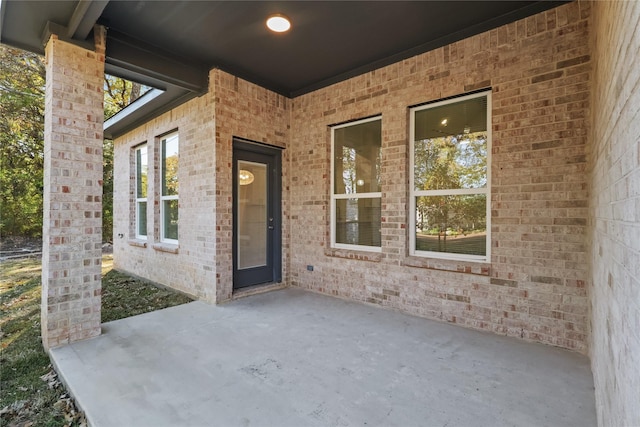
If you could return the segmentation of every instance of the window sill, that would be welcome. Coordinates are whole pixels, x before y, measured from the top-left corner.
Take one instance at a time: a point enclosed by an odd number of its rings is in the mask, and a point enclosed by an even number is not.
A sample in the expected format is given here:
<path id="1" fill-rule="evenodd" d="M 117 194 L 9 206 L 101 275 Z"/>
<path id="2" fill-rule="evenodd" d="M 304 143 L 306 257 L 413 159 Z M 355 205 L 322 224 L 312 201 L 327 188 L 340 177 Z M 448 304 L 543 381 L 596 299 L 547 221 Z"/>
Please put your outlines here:
<path id="1" fill-rule="evenodd" d="M 153 249 L 157 251 L 162 252 L 177 254 L 179 251 L 179 245 L 166 243 L 156 243 L 154 244 L 153 245 Z"/>
<path id="2" fill-rule="evenodd" d="M 127 243 L 131 246 L 143 248 L 147 248 L 147 242 L 146 240 L 136 239 L 133 239 L 128 241 Z"/>
<path id="3" fill-rule="evenodd" d="M 435 258 L 428 258 L 413 256 L 407 256 L 401 264 L 404 266 L 438 270 L 455 272 L 485 276 L 490 276 L 491 264 L 486 262 L 451 260 Z"/>
<path id="4" fill-rule="evenodd" d="M 382 259 L 382 253 L 379 252 L 363 251 L 335 248 L 329 248 L 325 250 L 325 256 L 357 260 L 375 262 L 380 262 Z"/>

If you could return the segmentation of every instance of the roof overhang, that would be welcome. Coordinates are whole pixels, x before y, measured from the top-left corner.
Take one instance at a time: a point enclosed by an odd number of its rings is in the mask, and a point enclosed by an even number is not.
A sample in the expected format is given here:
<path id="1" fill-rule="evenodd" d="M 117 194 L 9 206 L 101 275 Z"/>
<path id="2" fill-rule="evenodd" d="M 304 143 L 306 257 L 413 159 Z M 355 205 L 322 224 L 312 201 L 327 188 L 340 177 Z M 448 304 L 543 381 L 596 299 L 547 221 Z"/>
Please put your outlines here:
<path id="1" fill-rule="evenodd" d="M 105 137 L 115 137 L 180 104 L 207 91 L 209 69 L 218 68 L 288 97 L 295 97 L 555 7 L 566 1 L 235 1 L 205 1 L 173 0 L 153 2 L 141 0 L 120 1 L 98 0 L 46 0 L 40 1 L 0 0 L 0 43 L 42 54 L 51 33 L 62 39 L 89 48 L 93 46 L 93 29 L 96 24 L 107 26 L 105 69 L 107 73 L 157 88 L 148 96 L 144 96 L 105 123 Z M 265 16 L 276 12 L 285 14 L 293 20 L 293 27 L 289 34 L 271 34 L 264 27 Z"/>

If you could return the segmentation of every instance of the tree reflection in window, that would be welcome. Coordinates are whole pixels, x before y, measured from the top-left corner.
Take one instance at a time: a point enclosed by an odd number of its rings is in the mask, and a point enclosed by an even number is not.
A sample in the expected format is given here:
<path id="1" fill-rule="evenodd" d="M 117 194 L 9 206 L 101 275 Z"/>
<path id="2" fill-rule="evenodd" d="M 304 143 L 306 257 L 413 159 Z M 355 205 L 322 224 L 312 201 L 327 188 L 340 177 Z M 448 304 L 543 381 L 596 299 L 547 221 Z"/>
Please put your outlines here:
<path id="1" fill-rule="evenodd" d="M 334 158 L 332 163 L 334 185 L 332 198 L 333 202 L 333 211 L 334 231 L 332 244 L 366 247 L 380 247 L 381 242 L 380 179 L 381 155 L 381 118 L 375 118 L 342 125 L 333 129 Z"/>
<path id="2" fill-rule="evenodd" d="M 414 109 L 413 158 L 412 219 L 415 223 L 415 233 L 412 240 L 412 251 L 441 252 L 485 257 L 487 253 L 487 207 L 489 190 L 488 151 L 489 143 L 487 102 L 489 94 L 467 96 L 461 100 L 446 101 Z"/>
<path id="3" fill-rule="evenodd" d="M 179 141 L 178 134 L 174 133 L 162 139 L 161 150 L 161 172 L 162 176 L 161 213 L 162 223 L 161 236 L 161 240 L 177 243 L 178 237 L 179 205 L 178 197 L 179 189 L 178 171 L 179 163 Z"/>

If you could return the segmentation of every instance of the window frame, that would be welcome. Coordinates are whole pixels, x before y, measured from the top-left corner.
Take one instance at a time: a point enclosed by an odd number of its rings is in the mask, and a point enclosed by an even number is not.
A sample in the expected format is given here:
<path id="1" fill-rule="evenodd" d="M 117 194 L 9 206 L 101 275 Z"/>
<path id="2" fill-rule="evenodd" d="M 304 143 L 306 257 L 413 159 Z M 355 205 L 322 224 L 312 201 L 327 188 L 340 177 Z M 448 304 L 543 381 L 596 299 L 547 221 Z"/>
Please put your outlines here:
<path id="1" fill-rule="evenodd" d="M 373 199 L 378 198 L 382 207 L 382 192 L 353 193 L 337 194 L 335 192 L 335 135 L 336 130 L 375 121 L 380 121 L 382 126 L 382 115 L 375 116 L 361 119 L 338 125 L 331 126 L 331 150 L 330 183 L 330 207 L 331 211 L 330 216 L 330 247 L 334 249 L 342 249 L 371 252 L 382 252 L 382 246 L 355 245 L 336 242 L 336 204 L 337 200 L 360 199 L 368 198 Z M 381 151 L 382 149 L 382 131 L 381 133 Z M 383 224 L 381 220 L 380 226 Z"/>
<path id="2" fill-rule="evenodd" d="M 409 121 L 410 146 L 409 161 L 409 255 L 419 257 L 461 261 L 483 262 L 488 263 L 491 259 L 491 161 L 492 139 L 492 107 L 491 90 L 484 90 L 479 92 L 446 99 L 410 108 Z M 415 116 L 417 112 L 445 105 L 482 97 L 486 97 L 487 103 L 487 122 L 486 126 L 487 140 L 487 165 L 486 186 L 482 188 L 431 190 L 416 190 L 415 185 Z M 483 193 L 486 197 L 486 243 L 485 255 L 474 255 L 455 253 L 416 250 L 416 197 L 431 196 L 456 195 L 477 195 Z"/>
<path id="3" fill-rule="evenodd" d="M 165 182 L 165 173 L 163 165 L 166 163 L 165 154 L 165 147 L 166 141 L 174 136 L 178 138 L 178 159 L 180 158 L 180 140 L 178 131 L 174 131 L 163 136 L 160 139 L 159 149 L 160 153 L 159 158 L 160 162 L 159 166 L 160 176 L 159 188 L 160 202 L 160 241 L 163 243 L 173 244 L 177 245 L 179 243 L 179 239 L 165 238 L 165 221 L 166 217 L 165 206 L 165 201 L 170 200 L 178 200 L 178 219 L 179 217 L 179 190 L 177 195 L 163 195 L 166 187 Z M 179 165 L 180 161 L 178 160 L 178 178 L 180 169 Z M 179 227 L 178 229 L 178 238 L 179 236 Z"/>
<path id="4" fill-rule="evenodd" d="M 134 147 L 134 173 L 135 179 L 134 183 L 135 213 L 135 238 L 139 240 L 148 240 L 148 212 L 149 168 L 149 149 L 148 144 L 144 143 Z M 147 171 L 147 180 L 146 197 L 138 197 L 139 191 L 138 184 L 141 180 L 138 175 L 139 171 L 140 171 L 138 161 L 138 153 L 144 148 L 146 149 L 147 163 L 146 161 Z M 147 207 L 146 211 L 147 213 L 145 220 L 146 220 L 146 234 L 143 235 L 139 233 L 140 229 L 140 205 L 143 201 Z"/>

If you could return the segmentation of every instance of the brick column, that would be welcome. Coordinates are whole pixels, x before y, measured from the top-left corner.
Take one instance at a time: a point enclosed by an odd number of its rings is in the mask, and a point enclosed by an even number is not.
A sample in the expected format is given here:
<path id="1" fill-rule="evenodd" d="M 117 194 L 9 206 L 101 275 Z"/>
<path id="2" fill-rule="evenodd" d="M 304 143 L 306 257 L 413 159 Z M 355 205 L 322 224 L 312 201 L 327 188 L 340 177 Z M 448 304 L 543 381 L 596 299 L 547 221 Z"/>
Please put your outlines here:
<path id="1" fill-rule="evenodd" d="M 53 34 L 46 47 L 45 147 L 44 154 L 44 194 L 41 320 L 43 344 L 46 349 L 99 335 L 101 330 L 101 254 L 102 232 L 101 203 L 102 199 L 103 96 L 105 33 L 104 27 L 95 27 L 96 51 L 90 51 L 59 39 Z"/>

